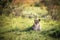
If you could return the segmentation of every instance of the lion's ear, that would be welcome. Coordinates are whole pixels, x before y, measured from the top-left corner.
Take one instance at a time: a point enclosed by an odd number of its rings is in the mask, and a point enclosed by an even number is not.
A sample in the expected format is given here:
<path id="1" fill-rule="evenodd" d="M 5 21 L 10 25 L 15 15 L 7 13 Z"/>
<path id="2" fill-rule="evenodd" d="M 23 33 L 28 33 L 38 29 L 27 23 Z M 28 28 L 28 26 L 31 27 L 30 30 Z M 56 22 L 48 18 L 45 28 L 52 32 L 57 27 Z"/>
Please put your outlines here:
<path id="1" fill-rule="evenodd" d="M 40 22 L 40 19 L 39 20 Z"/>

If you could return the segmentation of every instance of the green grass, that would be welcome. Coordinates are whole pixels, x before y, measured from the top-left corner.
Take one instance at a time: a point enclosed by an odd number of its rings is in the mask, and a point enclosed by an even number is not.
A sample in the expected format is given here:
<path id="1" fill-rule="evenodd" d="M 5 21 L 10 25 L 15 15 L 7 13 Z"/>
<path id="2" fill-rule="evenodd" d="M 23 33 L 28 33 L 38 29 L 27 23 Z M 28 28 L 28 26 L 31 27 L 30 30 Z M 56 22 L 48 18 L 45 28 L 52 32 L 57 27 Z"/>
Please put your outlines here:
<path id="1" fill-rule="evenodd" d="M 10 17 L 6 17 L 6 16 L 0 16 L 0 40 L 60 40 L 60 38 L 56 38 L 49 36 L 49 34 L 53 33 L 53 31 L 55 31 L 56 28 L 58 29 L 57 25 L 59 24 L 56 21 L 53 21 L 53 20 L 43 20 L 42 18 L 40 24 L 41 25 L 41 31 L 33 31 L 33 30 L 31 30 L 29 31 L 29 28 L 31 28 L 32 25 L 33 25 L 34 18 L 30 19 L 29 18 L 22 18 L 22 17 L 12 17 L 11 15 Z M 53 31 L 50 30 L 54 29 Z M 54 28 L 55 28 L 55 29 Z"/>

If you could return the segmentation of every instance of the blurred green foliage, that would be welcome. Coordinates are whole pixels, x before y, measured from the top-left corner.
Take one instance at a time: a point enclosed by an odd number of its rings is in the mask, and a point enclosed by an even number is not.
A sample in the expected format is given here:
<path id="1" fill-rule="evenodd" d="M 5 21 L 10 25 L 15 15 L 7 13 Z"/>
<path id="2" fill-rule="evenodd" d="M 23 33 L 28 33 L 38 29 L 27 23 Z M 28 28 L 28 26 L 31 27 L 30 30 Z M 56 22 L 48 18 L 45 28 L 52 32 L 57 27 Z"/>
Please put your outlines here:
<path id="1" fill-rule="evenodd" d="M 59 29 L 60 25 L 59 26 L 60 23 L 60 22 L 59 22 L 52 20 L 41 19 L 40 23 L 41 27 L 41 31 L 34 31 L 30 29 L 27 28 L 31 28 L 33 24 L 34 18 L 31 19 L 29 18 L 16 17 L 10 16 L 7 17 L 6 15 L 2 15 L 1 17 L 0 15 L 0 39 L 3 40 L 60 40 L 59 38 L 60 38 L 58 35 L 60 35 L 59 33 L 60 31 L 60 27 Z M 58 32 L 57 33 L 57 31 L 58 31 Z M 54 35 L 54 33 L 55 33 L 55 34 Z M 56 34 L 57 34 L 57 35 L 56 36 Z M 52 35 L 52 36 L 51 37 L 51 35 Z M 55 37 L 56 37 L 56 38 L 55 39 Z"/>
<path id="2" fill-rule="evenodd" d="M 0 16 L 0 40 L 60 40 L 60 8 L 59 4 L 60 6 L 60 1 L 58 0 L 44 0 L 38 3 L 36 3 L 32 6 L 17 4 L 19 5 L 13 5 L 11 4 L 12 0 L 8 0 L 4 1 L 5 0 L 0 0 L 0 11 L 1 9 L 0 14 L 3 14 L 1 15 Z M 35 31 L 31 30 L 31 28 L 34 22 L 34 19 L 37 17 L 41 19 L 40 24 L 41 25 L 40 28 L 41 26 L 41 31 Z M 52 11 L 52 15 L 51 13 Z M 52 5 L 54 6 L 51 6 Z"/>

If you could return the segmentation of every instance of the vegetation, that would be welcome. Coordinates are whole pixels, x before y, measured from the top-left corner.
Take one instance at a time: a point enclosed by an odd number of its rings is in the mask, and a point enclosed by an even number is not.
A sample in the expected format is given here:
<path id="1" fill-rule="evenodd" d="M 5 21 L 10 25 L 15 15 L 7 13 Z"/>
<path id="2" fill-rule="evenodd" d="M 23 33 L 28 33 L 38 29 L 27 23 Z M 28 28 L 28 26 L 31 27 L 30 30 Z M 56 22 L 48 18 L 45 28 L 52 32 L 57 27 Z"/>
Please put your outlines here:
<path id="1" fill-rule="evenodd" d="M 26 1 L 22 0 L 24 1 L 20 0 L 0 0 L 0 40 L 60 40 L 60 13 L 59 15 L 60 11 L 60 2 L 59 4 L 60 1 L 59 0 L 53 1 L 55 0 L 44 0 L 46 1 L 42 0 L 43 1 L 37 0 L 34 1 L 30 0 L 32 1 L 24 0 Z M 36 18 L 41 19 L 40 24 L 41 30 L 40 31 L 36 31 L 32 30 L 32 26 L 34 22 L 35 17 Z"/>

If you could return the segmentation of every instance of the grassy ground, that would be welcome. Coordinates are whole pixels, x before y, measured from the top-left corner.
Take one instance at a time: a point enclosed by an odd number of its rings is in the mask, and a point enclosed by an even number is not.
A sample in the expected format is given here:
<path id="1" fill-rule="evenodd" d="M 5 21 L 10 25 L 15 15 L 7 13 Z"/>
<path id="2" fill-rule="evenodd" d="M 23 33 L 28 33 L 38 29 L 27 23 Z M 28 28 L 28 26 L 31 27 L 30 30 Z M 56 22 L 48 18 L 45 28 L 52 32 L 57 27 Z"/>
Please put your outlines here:
<path id="1" fill-rule="evenodd" d="M 10 17 L 12 16 L 8 17 L 4 16 L 0 16 L 0 40 L 60 40 L 60 38 L 56 38 L 59 36 L 56 35 L 56 37 L 54 35 L 50 36 L 52 34 L 56 32 L 56 30 L 59 31 L 59 29 L 57 26 L 59 24 L 55 21 L 51 20 L 45 20 L 41 19 L 40 26 L 41 24 L 41 31 L 34 31 L 30 29 L 33 24 L 34 19 L 32 18 L 33 19 L 19 17 Z M 59 33 L 60 33 L 60 32 L 59 32 Z"/>

